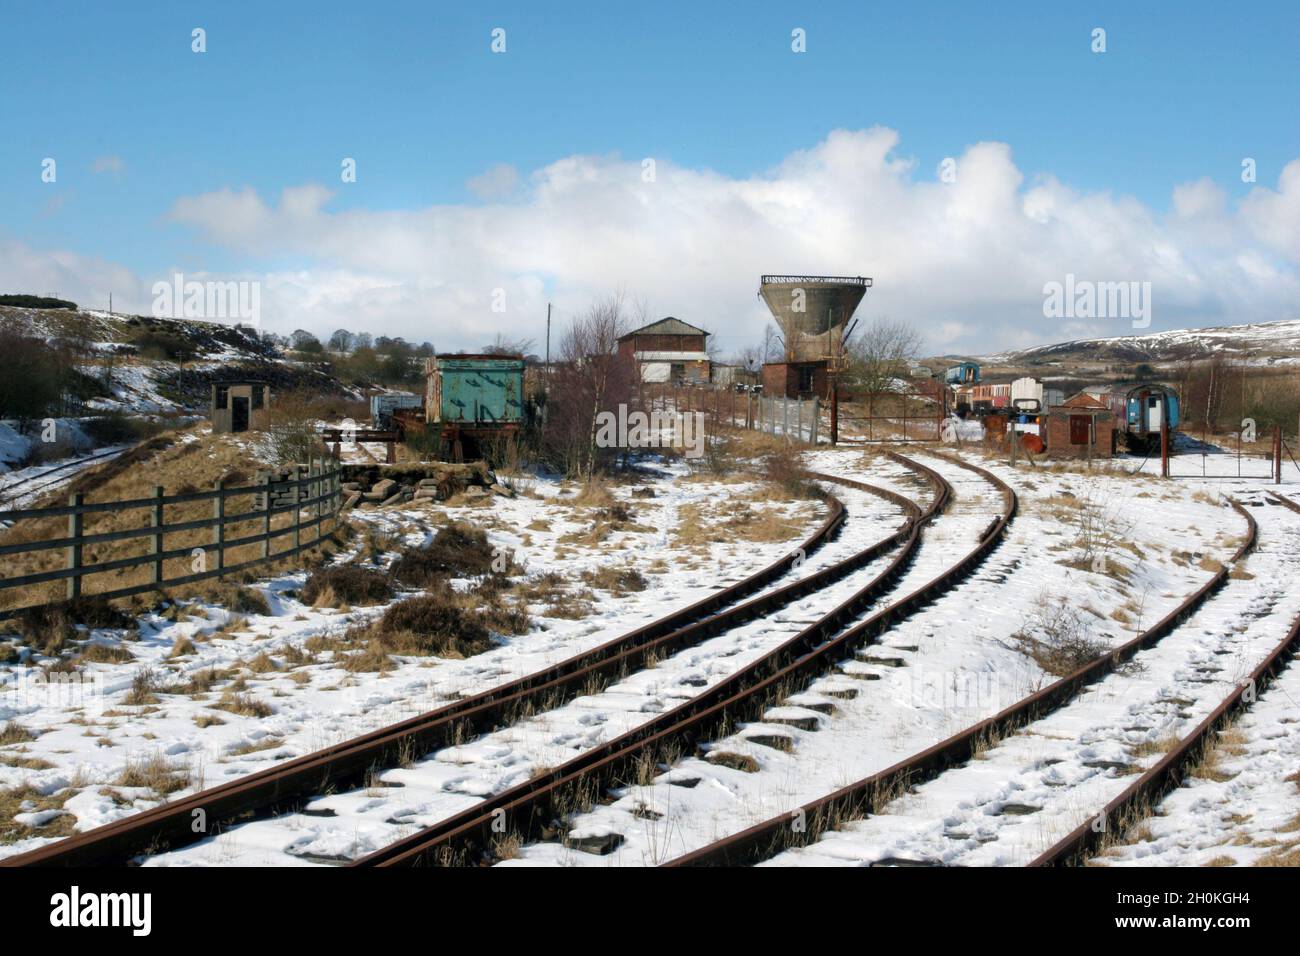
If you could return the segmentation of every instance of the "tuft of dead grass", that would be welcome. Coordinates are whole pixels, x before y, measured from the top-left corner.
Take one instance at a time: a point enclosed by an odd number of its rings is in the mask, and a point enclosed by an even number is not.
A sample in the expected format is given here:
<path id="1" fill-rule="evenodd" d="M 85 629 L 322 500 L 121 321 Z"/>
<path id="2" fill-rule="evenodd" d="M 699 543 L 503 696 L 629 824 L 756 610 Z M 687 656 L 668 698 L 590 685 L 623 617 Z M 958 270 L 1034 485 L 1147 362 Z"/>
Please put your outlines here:
<path id="1" fill-rule="evenodd" d="M 299 595 L 304 603 L 317 607 L 363 606 L 381 603 L 389 599 L 393 592 L 392 585 L 386 576 L 376 571 L 351 565 L 337 565 L 320 569 L 310 574 Z"/>

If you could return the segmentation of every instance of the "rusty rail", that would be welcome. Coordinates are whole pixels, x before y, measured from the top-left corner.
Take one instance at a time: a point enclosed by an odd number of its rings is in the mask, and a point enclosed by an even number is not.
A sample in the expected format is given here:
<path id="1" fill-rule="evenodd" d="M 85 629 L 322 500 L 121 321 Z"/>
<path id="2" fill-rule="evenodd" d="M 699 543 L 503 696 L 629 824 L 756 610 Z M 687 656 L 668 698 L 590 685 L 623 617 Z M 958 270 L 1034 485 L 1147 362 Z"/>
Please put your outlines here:
<path id="1" fill-rule="evenodd" d="M 841 501 L 828 495 L 831 512 L 820 527 L 799 547 L 741 581 L 683 609 L 541 671 L 334 746 L 71 837 L 0 862 L 0 866 L 45 865 L 108 865 L 125 863 L 137 854 L 182 846 L 213 835 L 223 824 L 293 808 L 330 786 L 344 786 L 377 766 L 396 765 L 405 754 L 447 745 L 466 734 L 483 733 L 524 713 L 537 702 L 566 699 L 581 692 L 593 678 L 606 678 L 640 665 L 658 652 L 688 646 L 830 584 L 893 547 L 915 525 L 920 509 L 901 495 L 861 483 L 846 483 L 897 503 L 908 515 L 903 527 L 844 560 L 770 592 L 736 604 L 780 577 L 840 530 L 846 513 Z M 205 823 L 196 833 L 193 823 L 201 815 Z"/>
<path id="2" fill-rule="evenodd" d="M 1031 867 L 1070 865 L 1081 863 L 1095 851 L 1105 838 L 1112 822 L 1127 830 L 1133 822 L 1133 811 L 1147 801 L 1153 804 L 1179 785 L 1182 771 L 1203 752 L 1212 734 L 1255 700 L 1276 674 L 1284 668 L 1300 649 L 1300 616 L 1298 616 L 1285 637 L 1251 673 L 1199 724 L 1171 750 L 1089 819 L 1030 863 Z M 1300 505 L 1270 494 L 1280 503 L 1300 514 Z M 1093 825 L 1099 820 L 1106 824 L 1098 828 Z"/>
<path id="3" fill-rule="evenodd" d="M 687 750 L 732 721 L 738 721 L 824 671 L 827 665 L 880 633 L 972 572 L 1000 539 L 1000 534 L 985 539 L 959 562 L 914 592 L 841 631 L 859 612 L 898 579 L 914 557 L 922 529 L 949 503 L 952 488 L 937 472 L 890 452 L 890 458 L 926 472 L 939 489 L 932 504 L 912 523 L 903 548 L 884 571 L 840 605 L 779 646 L 686 703 L 527 782 L 493 796 L 464 811 L 352 863 L 356 866 L 430 865 L 472 863 L 490 857 L 490 847 L 503 828 L 523 838 L 546 833 L 560 813 L 556 806 L 577 788 L 586 787 L 589 792 L 633 769 L 637 760 L 664 750 Z M 956 461 L 981 475 L 1003 491 L 1002 530 L 1015 514 L 1016 498 L 1011 488 L 985 470 Z"/>
<path id="4" fill-rule="evenodd" d="M 1226 565 L 1161 620 L 1108 655 L 1090 663 L 994 715 L 898 763 L 778 817 L 770 819 L 664 864 L 669 867 L 752 865 L 795 846 L 809 845 L 840 821 L 868 817 L 877 799 L 935 777 L 949 767 L 969 762 L 979 744 L 1000 739 L 1016 729 L 1069 703 L 1080 691 L 1171 632 L 1225 583 L 1231 569 Z M 1257 523 L 1235 500 L 1230 505 L 1247 520 L 1247 536 L 1232 558 L 1234 564 L 1253 548 L 1257 538 Z M 804 823 L 798 831 L 790 825 L 796 817 Z"/>

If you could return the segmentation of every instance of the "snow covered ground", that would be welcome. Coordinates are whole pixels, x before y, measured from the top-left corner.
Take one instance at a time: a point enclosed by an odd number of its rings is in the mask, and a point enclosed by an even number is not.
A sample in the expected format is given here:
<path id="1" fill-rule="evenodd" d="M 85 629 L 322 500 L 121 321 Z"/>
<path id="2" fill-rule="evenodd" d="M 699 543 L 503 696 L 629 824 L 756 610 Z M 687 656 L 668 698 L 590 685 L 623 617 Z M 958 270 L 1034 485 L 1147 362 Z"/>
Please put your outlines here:
<path id="1" fill-rule="evenodd" d="M 855 865 L 886 860 L 951 865 L 1023 865 L 1083 823 L 1202 720 L 1279 641 L 1300 609 L 1300 593 L 1287 594 L 1290 570 L 1300 556 L 1300 519 L 1276 506 L 1262 520 L 1258 549 L 1243 562 L 1246 575 L 1230 578 L 1225 588 L 1183 625 L 1118 672 L 1089 687 L 1072 703 L 1016 733 L 963 767 L 948 772 L 886 806 L 880 814 L 827 834 L 811 848 L 787 851 L 772 862 L 776 865 Z"/>
<path id="2" fill-rule="evenodd" d="M 1231 536 L 1242 531 L 1240 518 L 1214 499 L 1139 478 L 1017 470 L 991 466 L 1021 494 L 1021 510 L 1000 547 L 972 578 L 885 636 L 881 642 L 765 715 L 710 749 L 749 757 L 757 771 L 722 766 L 705 759 L 687 758 L 649 784 L 615 794 L 616 800 L 573 819 L 573 837 L 618 833 L 623 843 L 606 857 L 551 843 L 525 846 L 519 858 L 501 865 L 645 865 L 661 862 L 790 809 L 883 768 L 997 711 L 1052 679 L 1019 650 L 1012 637 L 1044 605 L 1063 601 L 1088 610 L 1094 638 L 1115 645 L 1170 609 L 1209 575 L 1182 556 L 1229 555 Z M 939 470 L 957 489 L 953 511 L 928 528 L 914 568 L 892 594 L 897 598 L 966 552 L 998 506 L 998 496 L 987 481 L 914 448 L 907 453 Z M 1160 521 L 1133 523 L 1133 551 L 1116 547 L 1104 574 L 1076 567 L 1075 532 L 1062 518 L 1062 502 L 1088 500 L 1117 524 L 1159 508 Z M 821 452 L 809 457 L 819 470 L 850 475 L 861 466 L 861 452 Z"/>
<path id="3" fill-rule="evenodd" d="M 130 445 L 118 445 L 96 449 L 90 453 L 56 460 L 0 473 L 0 512 L 0 521 L 3 521 L 3 511 L 28 507 L 47 494 L 67 485 L 79 474 L 87 469 L 111 460 L 129 449 Z"/>
<path id="4" fill-rule="evenodd" d="M 1128 843 L 1110 849 L 1094 862 L 1103 865 L 1171 866 L 1248 865 L 1273 862 L 1297 866 L 1300 846 L 1300 665 L 1293 661 L 1239 719 L 1217 737 L 1217 756 L 1209 766 L 1201 765 L 1157 806 Z"/>
<path id="5" fill-rule="evenodd" d="M 590 511 L 564 503 L 560 482 L 537 480 L 530 495 L 462 508 L 425 504 L 354 513 L 355 522 L 413 546 L 429 540 L 442 513 L 485 526 L 492 543 L 511 552 L 533 574 L 557 568 L 572 578 L 615 564 L 637 567 L 652 583 L 645 591 L 618 596 L 601 592 L 591 615 L 578 621 L 535 616 L 535 630 L 468 659 L 403 658 L 387 673 L 350 674 L 329 650 L 296 665 L 289 662 L 313 637 L 335 635 L 384 611 L 382 607 L 340 611 L 307 607 L 295 598 L 304 574 L 281 574 L 255 586 L 267 599 L 272 613 L 239 615 L 199 602 L 176 620 L 155 613 L 140 618 L 139 640 L 119 643 L 133 658 L 125 664 L 85 664 L 77 685 L 49 687 L 33 681 L 34 669 L 0 666 L 0 727 L 11 721 L 35 735 L 35 739 L 0 749 L 0 790 L 24 786 L 45 797 L 57 795 L 62 809 L 76 816 L 76 829 L 86 829 L 157 804 L 160 794 L 124 783 L 129 767 L 161 761 L 190 779 L 174 796 L 210 786 L 372 730 L 555 663 L 699 599 L 783 555 L 825 518 L 825 507 L 813 501 L 760 504 L 787 516 L 797 533 L 787 541 L 714 543 L 685 556 L 674 540 L 684 508 L 752 498 L 755 484 L 687 479 L 684 465 L 669 465 L 661 479 L 648 481 L 655 498 L 633 497 L 629 486 L 615 489 L 643 531 L 621 531 L 590 545 L 574 540 L 592 529 Z M 243 693 L 270 709 L 269 717 L 244 716 L 213 708 L 220 694 L 158 694 L 156 704 L 126 706 L 133 679 L 148 667 L 159 685 L 175 685 L 212 668 L 235 670 Z M 0 856 L 20 852 L 46 842 L 37 836 L 0 848 Z M 191 655 L 171 658 L 173 645 L 187 638 L 195 645 Z M 116 635 L 96 631 L 94 641 L 117 645 Z M 811 569 L 825 558 L 818 551 L 804 566 Z M 271 668 L 253 663 L 264 655 Z"/>
<path id="6" fill-rule="evenodd" d="M 349 673 L 331 651 L 292 663 L 311 638 L 339 634 L 384 610 L 305 607 L 295 596 L 304 574 L 279 575 L 255 585 L 270 601 L 270 615 L 237 615 L 200 603 L 189 616 L 146 615 L 127 664 L 85 664 L 83 685 L 51 688 L 33 683 L 30 669 L 0 666 L 0 729 L 12 720 L 36 738 L 0 748 L 0 789 L 32 788 L 20 822 L 36 828 L 34 836 L 0 848 L 0 857 L 42 845 L 41 826 L 87 829 L 157 804 L 159 792 L 130 784 L 130 768 L 159 762 L 188 776 L 177 797 L 350 738 L 550 665 L 693 601 L 774 560 L 794 543 L 720 542 L 685 557 L 672 538 L 689 507 L 746 499 L 753 485 L 685 479 L 685 468 L 672 465 L 649 499 L 615 488 L 645 530 L 621 532 L 590 546 L 575 542 L 593 526 L 590 513 L 564 503 L 559 482 L 535 481 L 534 496 L 495 500 L 491 508 L 417 505 L 355 513 L 363 527 L 409 545 L 429 540 L 442 512 L 485 525 L 492 543 L 513 552 L 531 575 L 558 568 L 573 577 L 617 563 L 634 565 L 652 581 L 644 592 L 601 596 L 591 617 L 576 621 L 537 617 L 535 630 L 469 659 L 403 658 L 387 673 Z M 1053 680 L 1016 637 L 1033 629 L 1043 607 L 1079 608 L 1094 640 L 1113 647 L 1157 620 L 1231 555 L 1243 524 L 1222 498 L 1258 493 L 1259 481 L 1173 482 L 1098 467 L 1092 474 L 975 459 L 1015 486 L 1022 506 L 1005 539 L 975 576 L 881 638 L 881 642 L 709 748 L 751 760 L 754 772 L 694 757 L 571 820 L 574 838 L 617 833 L 623 842 L 605 857 L 550 843 L 527 845 L 507 865 L 648 865 L 671 858 L 861 778 L 973 723 Z M 856 863 L 892 858 L 1015 864 L 1129 778 L 1110 765 L 1156 758 L 1155 746 L 1223 696 L 1218 685 L 1250 666 L 1296 608 L 1284 592 L 1298 550 L 1296 533 L 1270 532 L 1249 570 L 1178 634 L 1195 633 L 1195 640 L 1168 640 L 1116 685 L 1103 682 L 1045 736 L 1018 734 L 970 765 L 959 788 L 948 774 L 875 817 L 773 860 L 774 865 Z M 488 735 L 379 773 L 367 789 L 319 797 L 300 814 L 245 824 L 218 837 L 153 859 L 151 865 L 324 864 L 357 857 L 458 811 L 654 717 L 713 685 L 790 636 L 879 574 L 888 556 L 782 611 L 689 648 L 602 690 Z M 1232 762 L 1274 748 L 1273 773 L 1236 773 L 1237 788 L 1185 798 L 1204 811 L 1201 823 L 1150 822 L 1155 838 L 1115 852 L 1106 862 L 1202 861 L 1224 855 L 1253 859 L 1286 833 L 1280 776 L 1300 747 L 1274 688 L 1238 727 L 1261 738 Z M 914 565 L 890 593 L 897 598 L 966 552 L 1001 503 L 990 483 L 916 447 L 905 451 L 944 474 L 957 489 L 951 510 L 926 530 Z M 271 710 L 268 717 L 243 716 L 213 709 L 219 694 L 162 694 L 147 707 L 123 703 L 143 666 L 171 685 L 214 667 L 235 670 L 243 693 Z M 902 521 L 898 508 L 872 495 L 836 487 L 850 512 L 844 531 L 793 574 L 807 575 L 885 536 Z M 815 469 L 866 481 L 924 501 L 930 488 L 908 471 L 869 452 L 831 449 L 806 456 Z M 1222 802 L 1230 794 L 1260 794 L 1271 803 L 1245 844 L 1233 830 L 1244 811 Z M 807 503 L 786 506 L 806 536 L 826 512 Z M 1084 552 L 1085 524 L 1104 553 L 1100 563 Z M 170 658 L 173 645 L 196 637 L 193 656 Z"/>
<path id="7" fill-rule="evenodd" d="M 819 607 L 844 598 L 856 587 L 847 581 L 802 600 L 764 619 L 739 627 L 669 657 L 604 689 L 457 747 L 442 749 L 403 768 L 384 771 L 371 788 L 317 798 L 302 813 L 236 827 L 215 839 L 150 859 L 150 865 L 233 863 L 249 864 L 327 862 L 358 857 L 475 804 L 482 798 L 531 778 L 540 768 L 552 766 L 627 731 L 706 689 L 792 634 Z M 850 511 L 847 524 L 837 540 L 819 550 L 794 573 L 802 576 L 843 558 L 895 530 L 903 518 L 898 508 L 878 497 L 849 489 L 836 489 Z M 639 620 L 606 631 L 604 639 L 643 621 Z M 905 483 L 898 466 L 885 466 L 895 481 Z M 857 580 L 877 572 L 865 569 L 847 580 Z M 494 684 L 515 675 L 498 674 Z"/>

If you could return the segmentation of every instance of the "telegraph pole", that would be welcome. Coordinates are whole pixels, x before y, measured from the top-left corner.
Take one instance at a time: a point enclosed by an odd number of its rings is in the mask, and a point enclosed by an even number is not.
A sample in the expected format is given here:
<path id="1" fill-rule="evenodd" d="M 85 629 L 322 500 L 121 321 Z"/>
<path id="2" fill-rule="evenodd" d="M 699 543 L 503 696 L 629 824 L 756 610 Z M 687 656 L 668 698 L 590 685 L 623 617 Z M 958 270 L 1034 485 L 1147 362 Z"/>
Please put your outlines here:
<path id="1" fill-rule="evenodd" d="M 545 364 L 547 377 L 549 381 L 550 369 L 550 344 L 551 322 L 551 313 L 552 307 L 550 302 L 548 302 L 547 320 L 546 329 Z"/>

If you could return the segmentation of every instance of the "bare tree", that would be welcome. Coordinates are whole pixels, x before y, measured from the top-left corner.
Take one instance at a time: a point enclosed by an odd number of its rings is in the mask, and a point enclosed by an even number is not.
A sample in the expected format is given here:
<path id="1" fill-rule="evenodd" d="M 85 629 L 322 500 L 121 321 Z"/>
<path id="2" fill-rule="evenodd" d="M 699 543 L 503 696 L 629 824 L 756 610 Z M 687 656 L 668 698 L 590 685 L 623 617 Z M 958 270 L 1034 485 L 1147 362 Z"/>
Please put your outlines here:
<path id="1" fill-rule="evenodd" d="M 499 332 L 492 343 L 483 347 L 484 354 L 493 355 L 526 355 L 535 348 L 535 340 L 531 338 L 510 339 Z"/>
<path id="2" fill-rule="evenodd" d="M 897 378 L 907 379 L 909 365 L 918 357 L 924 338 L 918 329 L 904 322 L 880 316 L 857 332 L 844 344 L 848 376 L 867 392 L 874 393 L 889 390 L 892 381 Z"/>
<path id="3" fill-rule="evenodd" d="M 578 477 L 590 478 L 603 463 L 617 454 L 617 449 L 597 448 L 597 417 L 601 411 L 614 411 L 620 402 L 627 403 L 631 397 L 635 378 L 632 364 L 619 355 L 618 340 L 631 325 L 623 294 L 617 293 L 594 303 L 584 314 L 575 318 L 558 342 L 557 357 L 547 397 L 547 417 L 543 440 L 544 451 L 555 466 Z"/>

